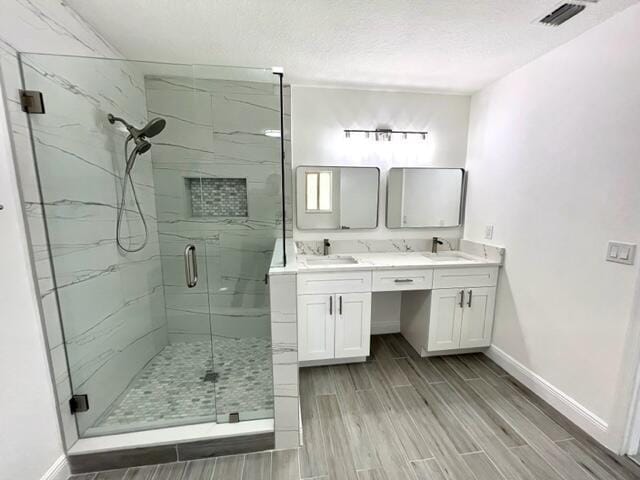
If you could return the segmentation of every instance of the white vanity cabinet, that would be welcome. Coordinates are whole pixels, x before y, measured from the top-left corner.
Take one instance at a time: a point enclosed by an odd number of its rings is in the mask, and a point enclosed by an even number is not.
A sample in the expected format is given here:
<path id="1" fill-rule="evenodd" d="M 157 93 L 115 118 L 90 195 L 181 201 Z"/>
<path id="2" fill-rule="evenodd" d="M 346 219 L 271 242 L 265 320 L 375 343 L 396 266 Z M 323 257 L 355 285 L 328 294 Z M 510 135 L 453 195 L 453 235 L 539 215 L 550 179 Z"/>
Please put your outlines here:
<path id="1" fill-rule="evenodd" d="M 430 292 L 403 292 L 401 315 L 401 331 L 406 340 L 423 356 L 487 347 L 491 344 L 494 316 L 495 296 L 498 274 L 498 266 L 475 266 L 454 268 L 435 268 L 433 274 L 433 286 Z"/>
<path id="2" fill-rule="evenodd" d="M 308 364 L 336 363 L 346 360 L 361 361 L 370 354 L 371 310 L 372 292 L 401 291 L 400 328 L 403 336 L 423 356 L 455 352 L 488 347 L 491 342 L 494 314 L 495 295 L 498 275 L 498 265 L 437 266 L 430 268 L 375 268 L 371 270 L 350 270 L 318 272 L 299 272 L 297 278 L 298 308 L 298 361 Z"/>
<path id="3" fill-rule="evenodd" d="M 367 357 L 370 351 L 371 305 L 371 272 L 355 271 L 357 272 L 298 274 L 298 359 L 302 362 L 346 359 Z"/>
<path id="4" fill-rule="evenodd" d="M 437 289 L 432 291 L 429 321 L 427 351 L 439 351 L 490 346 L 491 340 L 495 299 L 495 287 L 475 287 L 468 289 Z"/>
<path id="5" fill-rule="evenodd" d="M 434 288 L 431 293 L 427 334 L 426 351 L 431 352 L 486 347 L 490 345 L 494 318 L 495 294 L 499 267 L 471 267 L 461 268 L 437 269 L 434 273 Z"/>

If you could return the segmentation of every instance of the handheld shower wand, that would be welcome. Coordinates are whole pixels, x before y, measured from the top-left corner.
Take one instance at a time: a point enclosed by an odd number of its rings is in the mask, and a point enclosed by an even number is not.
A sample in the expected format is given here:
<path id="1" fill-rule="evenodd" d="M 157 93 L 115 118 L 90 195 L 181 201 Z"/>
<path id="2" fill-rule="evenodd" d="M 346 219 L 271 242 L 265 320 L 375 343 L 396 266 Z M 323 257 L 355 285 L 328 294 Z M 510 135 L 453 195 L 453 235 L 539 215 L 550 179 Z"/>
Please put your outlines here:
<path id="1" fill-rule="evenodd" d="M 125 170 L 122 183 L 121 200 L 118 210 L 116 228 L 116 242 L 121 250 L 132 253 L 140 251 L 145 247 L 148 241 L 148 227 L 138 199 L 131 173 L 135 164 L 137 157 L 149 151 L 151 147 L 151 143 L 146 140 L 159 134 L 166 127 L 166 121 L 158 117 L 151 120 L 141 129 L 137 129 L 121 118 L 108 113 L 107 119 L 112 124 L 118 122 L 122 124 L 129 133 L 124 145 Z M 138 247 L 125 246 L 122 241 L 120 232 L 126 204 L 127 182 L 130 184 L 132 194 L 136 205 L 137 211 L 141 219 L 144 229 L 144 242 Z M 128 153 L 128 143 L 133 140 L 136 145 L 130 155 Z"/>

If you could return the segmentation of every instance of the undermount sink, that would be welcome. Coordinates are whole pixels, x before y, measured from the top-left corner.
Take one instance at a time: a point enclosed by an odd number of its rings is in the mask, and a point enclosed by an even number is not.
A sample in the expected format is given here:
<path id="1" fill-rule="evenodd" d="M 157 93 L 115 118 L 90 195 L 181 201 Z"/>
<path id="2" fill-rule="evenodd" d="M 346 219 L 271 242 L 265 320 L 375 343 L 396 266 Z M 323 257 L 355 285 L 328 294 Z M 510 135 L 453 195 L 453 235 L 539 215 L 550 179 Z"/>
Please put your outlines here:
<path id="1" fill-rule="evenodd" d="M 312 266 L 320 266 L 341 265 L 356 264 L 358 263 L 356 259 L 350 256 L 326 256 L 328 257 L 308 258 L 306 261 L 307 265 Z"/>
<path id="2" fill-rule="evenodd" d="M 430 256 L 432 257 L 428 257 L 433 261 L 438 262 L 449 262 L 462 261 L 466 260 L 466 259 L 456 256 Z"/>
<path id="3" fill-rule="evenodd" d="M 451 252 L 447 252 L 432 254 L 425 255 L 431 260 L 435 262 L 460 262 L 469 261 L 470 259 L 463 255 L 455 252 L 449 251 Z"/>

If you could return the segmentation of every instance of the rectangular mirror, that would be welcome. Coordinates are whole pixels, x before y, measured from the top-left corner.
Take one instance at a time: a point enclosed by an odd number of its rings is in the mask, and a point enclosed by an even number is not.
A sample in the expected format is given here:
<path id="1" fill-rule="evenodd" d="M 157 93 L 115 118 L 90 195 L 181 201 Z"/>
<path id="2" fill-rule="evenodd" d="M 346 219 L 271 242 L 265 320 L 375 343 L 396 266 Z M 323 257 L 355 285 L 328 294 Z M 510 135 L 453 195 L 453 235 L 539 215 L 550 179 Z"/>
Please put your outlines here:
<path id="1" fill-rule="evenodd" d="M 453 168 L 392 168 L 389 172 L 387 184 L 387 197 L 386 224 L 387 228 L 455 227 L 461 225 L 463 183 L 465 170 Z"/>
<path id="2" fill-rule="evenodd" d="M 379 169 L 375 167 L 300 166 L 296 170 L 296 216 L 297 228 L 302 230 L 373 229 L 378 226 Z"/>

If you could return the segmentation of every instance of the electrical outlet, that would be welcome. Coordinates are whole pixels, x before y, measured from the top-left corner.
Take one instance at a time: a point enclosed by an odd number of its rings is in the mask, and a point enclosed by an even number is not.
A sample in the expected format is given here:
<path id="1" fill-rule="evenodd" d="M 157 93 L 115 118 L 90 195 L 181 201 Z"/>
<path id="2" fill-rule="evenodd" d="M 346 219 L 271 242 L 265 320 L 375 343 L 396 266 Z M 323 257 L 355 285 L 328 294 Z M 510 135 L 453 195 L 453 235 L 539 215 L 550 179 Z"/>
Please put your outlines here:
<path id="1" fill-rule="evenodd" d="M 608 243 L 606 260 L 612 262 L 631 265 L 634 264 L 636 249 L 636 245 L 628 243 L 611 241 Z"/>
<path id="2" fill-rule="evenodd" d="M 494 239 L 493 238 L 494 226 L 489 224 L 485 226 L 485 233 L 484 238 L 488 240 Z"/>

